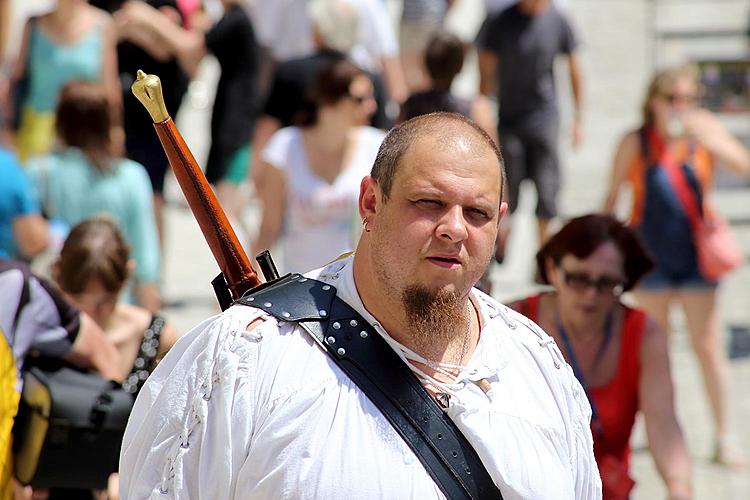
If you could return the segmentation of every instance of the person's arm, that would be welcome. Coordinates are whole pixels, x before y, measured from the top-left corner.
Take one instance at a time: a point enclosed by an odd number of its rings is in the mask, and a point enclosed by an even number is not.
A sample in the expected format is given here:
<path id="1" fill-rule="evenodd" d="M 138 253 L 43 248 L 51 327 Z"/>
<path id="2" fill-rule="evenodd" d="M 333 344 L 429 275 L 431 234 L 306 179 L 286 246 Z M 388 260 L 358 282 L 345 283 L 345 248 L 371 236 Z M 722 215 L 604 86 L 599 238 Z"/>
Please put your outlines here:
<path id="1" fill-rule="evenodd" d="M 136 45 L 145 51 L 154 59 L 160 62 L 167 62 L 174 56 L 169 46 L 165 45 L 157 35 L 149 30 L 140 29 L 132 23 L 128 22 L 127 16 L 122 15 L 118 10 L 113 16 L 117 30 L 118 41 L 126 40 Z M 179 12 L 174 8 L 167 6 L 162 6 L 157 9 L 174 22 L 180 25 L 181 21 Z"/>
<path id="2" fill-rule="evenodd" d="M 644 416 L 649 445 L 655 463 L 669 493 L 669 498 L 674 500 L 692 498 L 691 478 L 692 474 L 689 454 L 675 413 L 673 387 L 670 371 L 667 336 L 654 320 L 647 319 L 643 335 L 640 353 L 640 371 L 639 390 L 640 408 Z"/>
<path id="3" fill-rule="evenodd" d="M 479 92 L 473 101 L 471 107 L 472 118 L 487 131 L 494 140 L 498 142 L 496 115 L 496 109 L 492 102 L 497 90 L 496 74 L 499 60 L 495 53 L 486 49 L 478 48 L 478 63 L 480 76 L 479 83 Z"/>
<path id="4" fill-rule="evenodd" d="M 255 153 L 251 155 L 250 175 L 254 185 L 257 187 L 259 181 L 258 178 L 262 178 L 262 172 L 264 167 L 262 159 L 262 153 L 273 134 L 281 128 L 281 122 L 276 118 L 270 115 L 264 114 L 257 120 L 253 134 L 251 145 L 251 150 Z"/>
<path id="5" fill-rule="evenodd" d="M 116 113 L 116 118 L 119 119 L 122 111 L 122 95 L 118 71 L 117 48 L 117 35 L 115 26 L 113 21 L 108 18 L 104 27 L 101 79 L 111 106 Z"/>
<path id="6" fill-rule="evenodd" d="M 499 140 L 497 126 L 496 114 L 490 101 L 480 95 L 471 103 L 471 118 L 486 131 L 489 136 L 494 140 L 496 144 L 499 144 Z"/>
<path id="7" fill-rule="evenodd" d="M 105 91 L 112 115 L 111 138 L 112 142 L 112 154 L 123 155 L 125 150 L 125 136 L 123 120 L 123 99 L 120 82 L 117 55 L 117 35 L 115 22 L 108 16 L 103 31 L 101 81 Z"/>
<path id="8" fill-rule="evenodd" d="M 50 233 L 47 221 L 38 212 L 17 216 L 13 221 L 12 227 L 14 239 L 22 256 L 25 258 L 30 259 L 36 256 L 47 248 L 50 242 Z"/>
<path id="9" fill-rule="evenodd" d="M 71 349 L 64 357 L 65 360 L 79 367 L 94 369 L 107 379 L 121 381 L 121 375 L 118 371 L 119 361 L 119 355 L 114 345 L 107 339 L 105 334 L 95 321 L 86 314 L 81 311 L 80 316 L 80 327 Z"/>
<path id="10" fill-rule="evenodd" d="M 383 70 L 383 75 L 391 100 L 399 104 L 404 102 L 408 96 L 408 92 L 405 77 L 398 56 L 386 56 L 381 59 L 381 63 Z"/>
<path id="11" fill-rule="evenodd" d="M 489 98 L 497 95 L 497 85 L 496 78 L 499 61 L 498 57 L 492 51 L 484 49 L 480 49 L 478 53 L 479 78 L 479 95 Z"/>
<path id="12" fill-rule="evenodd" d="M 27 70 L 27 63 L 32 27 L 33 20 L 28 19 L 24 27 L 20 48 L 12 70 L 8 87 L 8 97 L 9 105 L 20 104 L 12 102 L 16 87 L 23 78 Z M 7 125 L 10 126 L 22 110 L 13 108 L 7 115 Z"/>
<path id="13" fill-rule="evenodd" d="M 750 151 L 734 137 L 730 133 L 718 119 L 710 111 L 699 109 L 687 114 L 685 118 L 685 126 L 688 133 L 699 141 L 711 154 L 717 160 L 738 175 L 750 176 Z"/>
<path id="14" fill-rule="evenodd" d="M 15 216 L 12 222 L 12 233 L 20 254 L 25 258 L 30 259 L 36 256 L 47 248 L 51 240 L 49 225 L 42 215 L 38 200 L 34 193 L 35 187 L 27 173 L 22 171 L 22 167 L 17 164 L 13 164 L 13 173 L 4 180 L 14 186 L 13 193 L 9 195 L 15 203 Z"/>
<path id="15" fill-rule="evenodd" d="M 256 190 L 262 205 L 262 219 L 258 235 L 252 246 L 255 253 L 271 248 L 279 237 L 283 221 L 286 202 L 285 178 L 282 171 L 267 162 L 263 162 L 259 174 L 255 179 L 256 185 Z"/>
<path id="16" fill-rule="evenodd" d="M 129 187 L 133 193 L 130 214 L 125 224 L 126 232 L 131 241 L 133 259 L 136 263 L 135 275 L 136 279 L 136 297 L 139 304 L 153 313 L 161 309 L 161 299 L 158 284 L 160 269 L 160 251 L 158 235 L 153 207 L 153 197 L 150 182 L 143 168 L 134 168 L 132 181 Z M 134 164 L 130 167 L 139 167 L 139 164 Z"/>
<path id="17" fill-rule="evenodd" d="M 121 10 L 122 16 L 126 18 L 126 22 L 134 24 L 134 29 L 143 29 L 148 30 L 159 38 L 165 47 L 169 47 L 170 51 L 174 54 L 183 70 L 191 78 L 195 76 L 199 63 L 207 53 L 204 32 L 186 30 L 174 22 L 165 14 L 143 2 L 135 1 L 128 1 Z"/>
<path id="18" fill-rule="evenodd" d="M 631 132 L 622 139 L 617 149 L 614 160 L 608 189 L 604 204 L 603 212 L 613 214 L 620 191 L 627 177 L 629 167 L 634 159 L 639 153 L 640 146 L 639 142 L 640 140 L 637 133 Z"/>
<path id="19" fill-rule="evenodd" d="M 577 147 L 581 142 L 583 138 L 583 79 L 580 65 L 580 61 L 576 53 L 575 52 L 568 54 L 568 64 L 574 107 L 574 119 L 571 131 L 571 137 L 573 148 Z"/>
<path id="20" fill-rule="evenodd" d="M 2 65 L 5 53 L 10 23 L 10 18 L 9 14 L 10 10 L 9 6 L 10 2 L 9 0 L 0 0 L 0 65 Z"/>

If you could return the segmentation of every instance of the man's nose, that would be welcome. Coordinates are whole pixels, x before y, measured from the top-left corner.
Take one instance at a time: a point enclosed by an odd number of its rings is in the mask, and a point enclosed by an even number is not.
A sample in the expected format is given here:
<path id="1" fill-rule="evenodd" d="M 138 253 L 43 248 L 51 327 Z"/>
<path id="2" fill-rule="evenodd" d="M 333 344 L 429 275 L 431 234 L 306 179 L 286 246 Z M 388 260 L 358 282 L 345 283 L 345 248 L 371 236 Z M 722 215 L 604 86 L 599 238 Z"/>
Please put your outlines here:
<path id="1" fill-rule="evenodd" d="M 448 209 L 439 220 L 437 231 L 437 236 L 455 243 L 465 240 L 468 236 L 467 225 L 462 207 L 456 206 Z"/>

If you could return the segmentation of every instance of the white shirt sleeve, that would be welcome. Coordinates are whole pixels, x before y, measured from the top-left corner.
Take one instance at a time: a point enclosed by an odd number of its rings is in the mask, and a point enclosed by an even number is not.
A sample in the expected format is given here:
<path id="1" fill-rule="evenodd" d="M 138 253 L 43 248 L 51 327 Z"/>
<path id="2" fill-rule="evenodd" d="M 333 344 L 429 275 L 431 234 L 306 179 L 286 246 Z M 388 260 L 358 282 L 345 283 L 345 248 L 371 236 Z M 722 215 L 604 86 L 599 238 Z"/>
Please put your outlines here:
<path id="1" fill-rule="evenodd" d="M 264 161 L 283 171 L 287 170 L 292 153 L 292 149 L 295 137 L 301 132 L 297 127 L 285 127 L 275 132 L 271 137 L 262 152 L 262 157 Z"/>
<path id="2" fill-rule="evenodd" d="M 360 12 L 361 28 L 360 43 L 371 58 L 376 61 L 384 57 L 389 57 L 398 56 L 399 50 L 398 43 L 394 31 L 394 27 L 385 4 L 379 0 L 357 0 L 356 2 Z"/>
<path id="3" fill-rule="evenodd" d="M 258 343 L 265 325 L 275 326 L 275 321 L 267 321 L 250 333 L 244 330 L 248 323 L 261 316 L 262 311 L 244 307 L 235 307 L 225 314 L 208 320 L 180 338 L 151 376 L 136 400 L 124 437 L 120 460 L 120 494 L 123 499 L 166 498 L 192 499 L 199 498 L 235 498 L 239 473 L 245 463 L 253 432 L 254 421 L 253 400 Z"/>

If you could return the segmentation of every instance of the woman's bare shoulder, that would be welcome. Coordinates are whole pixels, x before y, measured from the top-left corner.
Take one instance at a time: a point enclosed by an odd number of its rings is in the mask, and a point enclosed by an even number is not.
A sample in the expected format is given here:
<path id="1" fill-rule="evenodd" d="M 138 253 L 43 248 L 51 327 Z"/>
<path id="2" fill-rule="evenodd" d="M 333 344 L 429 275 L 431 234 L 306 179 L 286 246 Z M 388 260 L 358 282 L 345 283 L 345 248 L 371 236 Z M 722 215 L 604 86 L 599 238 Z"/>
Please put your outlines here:
<path id="1" fill-rule="evenodd" d="M 119 303 L 116 307 L 111 322 L 113 327 L 120 329 L 127 329 L 129 333 L 140 335 L 148 328 L 151 322 L 152 316 L 151 312 L 141 307 L 135 305 L 124 303 Z"/>

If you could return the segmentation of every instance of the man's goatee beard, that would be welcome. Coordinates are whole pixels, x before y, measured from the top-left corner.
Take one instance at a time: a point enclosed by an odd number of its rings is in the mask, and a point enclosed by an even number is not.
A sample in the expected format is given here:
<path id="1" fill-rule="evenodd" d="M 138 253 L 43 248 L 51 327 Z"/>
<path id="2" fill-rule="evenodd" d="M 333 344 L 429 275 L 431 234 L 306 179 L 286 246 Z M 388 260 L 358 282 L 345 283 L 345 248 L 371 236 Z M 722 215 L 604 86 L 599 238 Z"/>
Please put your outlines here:
<path id="1" fill-rule="evenodd" d="M 451 341 L 456 338 L 464 339 L 467 334 L 467 316 L 466 306 L 455 292 L 440 290 L 435 291 L 419 285 L 413 285 L 402 291 L 401 298 L 411 330 L 411 336 L 416 350 L 424 355 L 437 351 L 444 350 Z"/>

